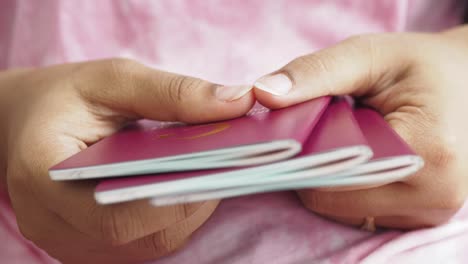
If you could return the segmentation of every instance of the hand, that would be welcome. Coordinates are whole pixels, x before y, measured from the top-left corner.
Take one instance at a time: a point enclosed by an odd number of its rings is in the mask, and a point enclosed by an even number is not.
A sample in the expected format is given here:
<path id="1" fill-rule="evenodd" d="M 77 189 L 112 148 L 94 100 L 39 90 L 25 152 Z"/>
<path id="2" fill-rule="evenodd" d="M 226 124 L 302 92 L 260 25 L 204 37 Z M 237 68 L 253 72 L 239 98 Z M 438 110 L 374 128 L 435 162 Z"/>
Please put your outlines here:
<path id="1" fill-rule="evenodd" d="M 425 160 L 425 168 L 403 181 L 379 186 L 362 186 L 352 189 L 300 190 L 299 195 L 306 207 L 314 212 L 338 221 L 360 226 L 366 216 L 375 217 L 375 222 L 378 226 L 406 229 L 437 225 L 446 222 L 464 203 L 468 187 L 468 164 L 465 160 L 468 155 L 468 125 L 466 121 L 468 93 L 468 27 L 464 27 L 437 34 L 379 34 L 354 37 L 327 49 L 295 59 L 281 69 L 258 80 L 255 85 L 255 95 L 260 102 L 272 108 L 284 107 L 320 96 L 352 94 L 364 103 L 378 110 L 403 139 Z"/>
<path id="2" fill-rule="evenodd" d="M 48 169 L 52 166 L 102 138 L 114 132 L 127 122 L 143 117 L 158 120 L 182 121 L 190 123 L 232 118 L 242 115 L 252 107 L 254 100 L 250 87 L 229 87 L 219 86 L 202 80 L 154 70 L 132 61 L 120 59 L 53 66 L 48 68 L 24 70 L 0 74 L 1 97 L 8 100 L 9 131 L 3 131 L 8 147 L 0 150 L 7 159 L 7 186 L 20 229 L 24 236 L 64 263 L 125 263 L 157 258 L 175 250 L 208 218 L 217 205 L 217 201 L 157 208 L 149 205 L 147 201 L 140 201 L 104 206 L 96 204 L 93 193 L 96 181 L 53 182 L 49 179 Z"/>

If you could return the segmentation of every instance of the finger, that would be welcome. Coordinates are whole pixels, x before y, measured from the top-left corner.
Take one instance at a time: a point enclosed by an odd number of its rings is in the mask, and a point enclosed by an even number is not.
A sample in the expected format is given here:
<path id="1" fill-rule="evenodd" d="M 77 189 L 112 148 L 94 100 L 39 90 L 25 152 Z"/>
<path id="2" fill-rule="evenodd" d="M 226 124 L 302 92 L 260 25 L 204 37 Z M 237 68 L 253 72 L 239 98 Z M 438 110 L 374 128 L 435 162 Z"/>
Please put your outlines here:
<path id="1" fill-rule="evenodd" d="M 258 101 L 271 108 L 280 108 L 322 96 L 351 94 L 355 96 L 374 95 L 382 92 L 388 87 L 394 84 L 396 80 L 400 80 L 408 70 L 411 64 L 410 56 L 407 55 L 405 44 L 405 35 L 398 35 L 398 41 L 395 36 L 383 35 L 367 35 L 349 39 L 334 46 L 315 53 L 297 58 L 282 68 L 257 80 L 254 85 L 255 94 Z"/>
<path id="2" fill-rule="evenodd" d="M 191 235 L 210 215 L 213 210 L 198 211 L 189 217 L 174 224 L 161 231 L 153 233 L 133 241 L 126 243 L 111 243 L 107 240 L 97 240 L 82 232 L 74 228 L 70 223 L 65 221 L 59 216 L 42 207 L 37 206 L 32 208 L 14 208 L 21 210 L 16 210 L 17 220 L 22 234 L 45 250 L 52 256 L 65 263 L 86 263 L 86 260 L 92 259 L 97 263 L 135 263 L 135 261 L 141 261 L 158 258 L 173 252 L 181 247 Z M 34 215 L 34 221 L 24 226 L 25 219 L 32 214 Z M 75 247 L 70 247 L 70 240 L 71 238 Z M 211 207 L 216 206 L 216 203 L 209 203 Z M 22 195 L 19 199 L 25 199 Z"/>
<path id="3" fill-rule="evenodd" d="M 446 219 L 439 219 L 431 217 L 430 218 L 418 216 L 382 216 L 380 217 L 374 217 L 374 223 L 377 229 L 378 228 L 407 229 L 414 229 L 430 227 L 438 225 L 446 222 Z M 325 218 L 336 222 L 352 226 L 359 228 L 365 224 L 365 216 L 361 217 L 345 217 L 329 215 L 321 215 Z"/>
<path id="4" fill-rule="evenodd" d="M 94 185 L 85 190 L 79 190 L 71 182 L 66 185 L 52 188 L 50 196 L 56 197 L 60 196 L 63 197 L 62 201 L 50 202 L 50 206 L 53 206 L 54 211 L 66 221 L 72 224 L 75 228 L 93 238 L 104 241 L 110 244 L 121 245 L 144 237 L 167 228 L 186 219 L 190 218 L 195 215 L 205 215 L 208 217 L 216 208 L 218 201 L 205 202 L 158 207 L 154 207 L 149 204 L 147 200 L 142 200 L 110 205 L 102 205 L 96 204 L 93 194 L 94 190 Z"/>
<path id="5" fill-rule="evenodd" d="M 309 209 L 320 214 L 331 215 L 335 216 L 359 218 L 363 216 L 378 216 L 406 214 L 410 215 L 414 214 L 421 205 L 416 205 L 414 201 L 419 199 L 415 199 L 413 187 L 402 183 L 394 183 L 376 188 L 359 190 L 334 192 L 310 190 L 300 190 L 298 193 L 304 205 Z"/>
<path id="6" fill-rule="evenodd" d="M 329 187 L 324 187 L 314 188 L 315 191 L 321 191 L 325 192 L 326 191 L 330 192 L 347 191 L 359 190 L 376 188 L 392 183 L 392 182 L 388 181 L 390 182 L 386 182 L 374 184 L 357 185 L 349 186 Z"/>
<path id="7" fill-rule="evenodd" d="M 243 115 L 250 109 L 254 102 L 254 98 L 251 90 L 252 86 L 224 86 L 215 84 L 196 78 L 156 70 L 133 61 L 125 59 L 113 59 L 80 64 L 74 72 L 72 82 L 77 91 L 88 101 L 94 104 L 103 105 L 114 110 L 118 110 L 131 116 L 144 117 L 150 119 L 169 121 L 196 122 L 206 122 L 215 120 L 233 118 Z"/>
<path id="8" fill-rule="evenodd" d="M 130 256 L 138 257 L 143 252 L 145 257 L 141 260 L 155 259 L 169 254 L 183 247 L 183 246 L 190 237 L 192 233 L 198 229 L 210 216 L 214 210 L 218 202 L 209 202 L 205 204 L 211 209 L 209 210 L 199 210 L 188 218 L 181 221 L 170 226 L 164 230 L 150 235 L 125 245 L 126 250 Z"/>
<path id="9" fill-rule="evenodd" d="M 202 206 L 204 203 L 156 208 L 143 201 L 111 206 L 101 206 L 96 204 L 93 193 L 96 182 L 91 181 L 85 182 L 64 183 L 52 182 L 48 177 L 48 168 L 79 151 L 84 145 L 80 140 L 65 133 L 54 133 L 55 124 L 41 118 L 42 123 L 31 122 L 22 131 L 26 133 L 17 136 L 19 145 L 12 147 L 11 164 L 15 165 L 8 168 L 12 179 L 19 182 L 10 185 L 21 186 L 28 186 L 29 190 L 16 193 L 32 194 L 31 202 L 35 199 L 87 235 L 121 243 L 127 242 L 161 230 L 174 223 L 182 220 L 199 210 L 215 210 L 210 207 Z M 218 99 L 217 87 L 210 83 L 192 78 L 156 71 L 132 62 L 111 60 L 80 64 L 73 74 L 73 85 L 92 109 L 93 114 L 107 113 L 106 108 L 133 116 L 193 122 L 233 117 L 248 111 L 253 103 L 253 97 L 251 93 L 229 102 Z M 39 131 L 31 136 L 27 131 Z M 37 129 L 38 124 L 41 129 Z"/>
<path id="10" fill-rule="evenodd" d="M 208 202 L 160 207 L 154 207 L 144 200 L 106 206 L 97 204 L 94 198 L 94 192 L 96 181 L 68 182 L 52 182 L 48 176 L 48 168 L 79 150 L 77 145 L 73 138 L 58 141 L 52 138 L 48 138 L 43 135 L 22 139 L 12 155 L 8 175 L 12 175 L 9 179 L 9 186 L 23 187 L 24 188 L 13 193 L 17 194 L 30 196 L 29 205 L 34 200 L 39 202 L 45 207 L 54 212 L 81 232 L 97 239 L 106 240 L 112 243 L 125 243 L 153 233 L 189 217 L 195 213 L 201 211 L 209 214 L 213 208 Z M 75 148 L 66 148 L 62 146 L 75 146 Z"/>

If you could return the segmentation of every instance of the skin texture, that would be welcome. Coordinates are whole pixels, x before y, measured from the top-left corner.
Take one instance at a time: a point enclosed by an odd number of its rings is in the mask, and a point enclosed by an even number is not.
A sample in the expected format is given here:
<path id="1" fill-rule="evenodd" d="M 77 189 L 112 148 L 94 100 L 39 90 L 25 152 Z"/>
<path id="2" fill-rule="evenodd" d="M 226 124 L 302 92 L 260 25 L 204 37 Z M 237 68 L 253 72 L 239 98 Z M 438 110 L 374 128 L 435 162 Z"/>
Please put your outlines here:
<path id="1" fill-rule="evenodd" d="M 96 205 L 93 196 L 95 181 L 75 182 L 52 182 L 47 175 L 48 168 L 104 137 L 114 132 L 127 122 L 140 118 L 198 123 L 231 118 L 243 115 L 252 107 L 255 98 L 268 107 L 280 108 L 324 95 L 352 94 L 381 112 L 392 126 L 426 161 L 425 168 L 405 181 L 381 186 L 362 186 L 358 189 L 300 190 L 299 195 L 305 206 L 315 213 L 347 224 L 360 225 L 366 216 L 374 216 L 379 227 L 415 228 L 443 223 L 460 208 L 467 194 L 467 166 L 462 159 L 467 153 L 465 114 L 467 110 L 468 28 L 460 28 L 438 34 L 386 34 L 355 37 L 316 53 L 298 58 L 273 74 L 282 72 L 292 80 L 292 88 L 286 95 L 274 95 L 256 87 L 252 90 L 241 88 L 243 96 L 228 87 L 219 86 L 202 80 L 154 70 L 132 61 L 119 59 L 60 65 L 38 69 L 14 70 L 0 73 L 0 100 L 2 124 L 7 124 L 0 129 L 0 165 L 3 187 L 7 188 L 22 234 L 63 263 L 127 263 L 160 257 L 180 248 L 189 237 L 215 210 L 218 201 L 156 208 L 143 201 L 106 206 Z"/>
<path id="2" fill-rule="evenodd" d="M 375 217 L 375 222 L 378 226 L 406 229 L 437 225 L 447 221 L 463 204 L 467 194 L 468 182 L 468 169 L 463 157 L 467 158 L 468 146 L 467 139 L 468 125 L 466 121 L 468 92 L 467 86 L 468 52 L 468 27 L 462 27 L 438 34 L 389 34 L 369 35 L 354 37 L 324 50 L 298 58 L 272 74 L 259 80 L 268 83 L 265 78 L 277 74 L 284 74 L 290 78 L 293 88 L 285 95 L 275 96 L 256 87 L 255 92 L 256 98 L 264 104 L 272 108 L 281 108 L 316 97 L 327 95 L 341 95 L 350 94 L 360 99 L 364 103 L 378 110 L 398 133 L 425 161 L 425 167 L 419 172 L 406 180 L 381 186 L 362 186 L 352 189 L 302 190 L 298 193 L 306 207 L 316 213 L 341 222 L 360 226 L 366 216 Z M 284 82 L 278 84 L 283 91 Z"/>
<path id="3" fill-rule="evenodd" d="M 170 120 L 196 123 L 237 117 L 247 112 L 255 101 L 251 93 L 233 102 L 220 101 L 213 95 L 217 85 L 201 80 L 154 70 L 132 61 L 117 59 L 111 60 L 53 66 L 48 68 L 23 70 L 1 76 L 2 86 L 10 88 L 1 92 L 9 99 L 2 104 L 8 108 L 8 131 L 3 132 L 4 136 L 2 153 L 6 159 L 2 166 L 6 169 L 6 183 L 22 234 L 45 250 L 52 256 L 66 263 L 133 263 L 137 261 L 156 258 L 165 255 L 182 246 L 186 240 L 211 214 L 217 205 L 218 201 L 154 208 L 146 200 L 108 206 L 97 205 L 93 196 L 96 181 L 74 182 L 52 182 L 47 175 L 48 168 L 100 139 L 114 132 L 127 122 L 142 117 L 160 120 Z"/>

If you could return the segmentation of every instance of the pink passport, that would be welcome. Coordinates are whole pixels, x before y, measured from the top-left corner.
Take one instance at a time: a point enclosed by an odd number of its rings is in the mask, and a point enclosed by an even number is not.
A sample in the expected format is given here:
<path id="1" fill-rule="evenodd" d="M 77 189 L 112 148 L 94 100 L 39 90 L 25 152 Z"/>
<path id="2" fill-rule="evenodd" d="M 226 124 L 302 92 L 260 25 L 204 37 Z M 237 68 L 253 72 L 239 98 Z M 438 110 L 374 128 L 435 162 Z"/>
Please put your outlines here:
<path id="1" fill-rule="evenodd" d="M 181 192 L 181 184 L 171 187 L 171 182 L 136 186 L 112 190 L 100 194 L 96 189 L 95 198 L 102 203 L 112 202 L 113 197 L 115 202 L 120 202 L 121 197 L 127 198 L 132 196 L 130 191 L 137 189 L 151 197 L 150 203 L 156 206 L 164 206 L 173 204 L 225 198 L 256 193 L 309 188 L 340 187 L 370 185 L 381 185 L 401 180 L 419 170 L 423 165 L 423 160 L 413 152 L 405 142 L 393 131 L 379 114 L 371 109 L 363 108 L 353 109 L 345 107 L 341 101 L 341 105 L 331 104 L 321 119 L 305 146 L 302 154 L 306 159 L 318 146 L 321 151 L 330 147 L 334 149 L 324 154 L 333 157 L 333 152 L 344 147 L 338 147 L 342 144 L 359 144 L 364 137 L 373 152 L 373 157 L 368 161 L 356 163 L 356 158 L 340 160 L 316 167 L 311 167 L 278 174 L 272 173 L 264 175 L 252 174 L 252 178 L 243 182 L 228 184 L 222 179 L 213 185 L 201 182 L 200 185 L 205 184 L 207 188 L 198 188 L 190 187 Z M 157 189 L 163 185 L 180 191 L 171 192 Z M 338 137 L 332 139 L 330 133 Z M 314 152 L 313 156 L 322 155 Z M 356 131 L 356 123 L 359 131 Z"/>
<path id="2" fill-rule="evenodd" d="M 349 110 L 350 106 L 345 101 L 333 102 L 323 115 L 321 119 L 304 142 L 303 150 L 298 156 L 308 156 L 320 153 L 325 153 L 331 150 L 336 150 L 344 147 L 363 146 L 368 146 L 367 141 L 353 117 L 353 113 Z M 150 175 L 145 175 L 117 178 L 113 178 L 101 180 L 100 184 L 97 186 L 96 191 L 100 192 L 128 187 L 186 179 L 203 175 L 211 174 L 216 175 L 219 173 L 228 172 L 234 169 L 223 169 L 204 171 L 192 171 L 176 173 L 170 173 Z M 336 133 L 345 131 L 347 133 Z"/>
<path id="3" fill-rule="evenodd" d="M 66 180 L 123 176 L 130 175 L 192 170 L 250 166 L 273 162 L 286 159 L 296 155 L 302 150 L 302 145 L 320 118 L 330 101 L 328 96 L 279 110 L 270 110 L 258 105 L 244 117 L 214 123 L 191 126 L 180 124 L 171 124 L 148 121 L 140 122 L 128 127 L 109 137 L 102 140 L 64 161 L 50 168 L 49 173 L 53 180 Z"/>
<path id="4" fill-rule="evenodd" d="M 372 177 L 370 181 L 380 180 L 399 179 L 419 168 L 417 156 L 410 149 L 386 123 L 379 114 L 369 109 L 358 109 L 354 110 L 348 101 L 343 99 L 335 99 L 327 108 L 304 142 L 302 152 L 296 157 L 270 164 L 246 168 L 197 171 L 128 177 L 102 180 L 96 188 L 95 196 L 98 202 L 104 204 L 122 202 L 153 197 L 152 202 L 156 205 L 161 205 L 221 198 L 260 192 L 332 185 L 350 185 L 361 184 L 363 177 Z M 381 170 L 390 175 L 384 174 L 379 178 Z M 401 170 L 410 166 L 410 170 Z M 356 182 L 348 182 L 352 178 Z"/>

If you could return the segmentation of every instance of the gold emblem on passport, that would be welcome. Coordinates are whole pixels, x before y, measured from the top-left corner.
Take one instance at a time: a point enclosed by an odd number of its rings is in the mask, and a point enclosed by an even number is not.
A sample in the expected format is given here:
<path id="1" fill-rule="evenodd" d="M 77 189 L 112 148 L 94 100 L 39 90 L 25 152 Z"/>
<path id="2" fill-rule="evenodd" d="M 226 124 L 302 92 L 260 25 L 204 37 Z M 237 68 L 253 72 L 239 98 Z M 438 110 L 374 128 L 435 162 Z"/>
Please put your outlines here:
<path id="1" fill-rule="evenodd" d="M 215 124 L 208 124 L 196 126 L 188 127 L 180 130 L 176 132 L 172 132 L 163 134 L 156 135 L 158 139 L 163 139 L 170 138 L 190 140 L 210 136 L 219 133 L 231 127 L 230 123 L 217 123 Z"/>

